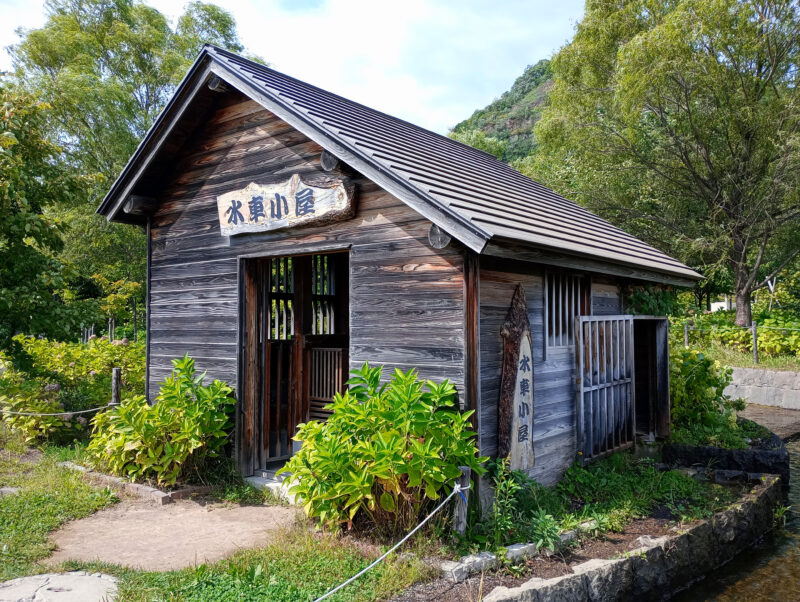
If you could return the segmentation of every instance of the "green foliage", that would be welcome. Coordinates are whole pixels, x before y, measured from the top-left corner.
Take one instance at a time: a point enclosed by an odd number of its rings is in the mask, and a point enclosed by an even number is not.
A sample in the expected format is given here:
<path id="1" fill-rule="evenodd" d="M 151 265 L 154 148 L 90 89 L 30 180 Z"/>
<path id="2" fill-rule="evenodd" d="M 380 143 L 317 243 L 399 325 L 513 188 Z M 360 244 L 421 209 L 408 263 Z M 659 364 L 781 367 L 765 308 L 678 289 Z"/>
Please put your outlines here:
<path id="1" fill-rule="evenodd" d="M 505 161 L 521 160 L 535 150 L 536 144 L 533 133 L 533 127 L 540 117 L 545 101 L 547 91 L 552 83 L 552 74 L 549 61 L 545 59 L 527 67 L 524 72 L 514 83 L 509 91 L 483 109 L 475 111 L 471 117 L 454 126 L 451 137 L 491 153 Z M 493 145 L 495 152 L 475 143 L 482 135 L 498 142 Z"/>
<path id="2" fill-rule="evenodd" d="M 154 405 L 150 406 L 143 396 L 127 398 L 120 406 L 96 415 L 91 440 L 87 448 L 88 458 L 97 468 L 134 479 L 154 479 L 158 484 L 171 485 L 197 475 L 205 460 L 218 456 L 227 441 L 231 427 L 230 414 L 235 401 L 231 396 L 232 390 L 226 383 L 215 380 L 209 385 L 203 386 L 204 374 L 196 375 L 193 358 L 185 357 L 173 360 L 174 371 L 163 383 Z"/>
<path id="3" fill-rule="evenodd" d="M 542 508 L 534 511 L 530 516 L 529 537 L 530 541 L 536 544 L 538 549 L 542 550 L 546 549 L 552 552 L 560 541 L 560 530 L 558 521 L 551 515 L 546 513 Z"/>
<path id="4" fill-rule="evenodd" d="M 62 337 L 80 320 L 74 309 L 65 305 L 61 292 L 64 286 L 62 265 L 54 258 L 62 246 L 60 235 L 62 227 L 58 221 L 45 215 L 45 208 L 54 198 L 73 199 L 78 196 L 81 179 L 58 163 L 60 149 L 45 139 L 47 105 L 9 88 L 8 83 L 0 77 L 0 201 L 0 338 L 0 350 L 9 348 L 11 337 L 19 330 Z"/>
<path id="5" fill-rule="evenodd" d="M 24 462 L 15 455 L 4 450 L 0 455 L 0 486 L 11 486 L 20 488 L 20 494 L 0 497 L 0 581 L 42 571 L 37 562 L 51 554 L 51 546 L 47 538 L 51 532 L 67 521 L 82 518 L 116 501 L 114 494 L 108 489 L 96 489 L 87 484 L 78 473 L 57 466 L 57 457 L 47 455 L 36 464 Z"/>
<path id="6" fill-rule="evenodd" d="M 87 422 L 85 418 L 67 416 L 33 416 L 9 414 L 5 412 L 53 414 L 64 412 L 64 407 L 58 400 L 58 392 L 52 388 L 49 389 L 37 382 L 15 382 L 7 378 L 2 381 L 3 392 L 0 396 L 0 412 L 2 412 L 2 421 L 13 431 L 20 433 L 28 445 L 46 440 L 59 441 L 68 441 L 79 437 Z"/>
<path id="7" fill-rule="evenodd" d="M 52 289 L 77 287 L 99 273 L 112 282 L 144 283 L 146 275 L 146 240 L 142 231 L 125 224 L 112 224 L 94 213 L 98 204 L 164 106 L 205 42 L 238 52 L 242 50 L 232 15 L 218 6 L 197 1 L 188 3 L 174 25 L 159 11 L 138 0 L 50 0 L 45 3 L 46 23 L 39 29 L 19 30 L 20 42 L 10 48 L 16 86 L 50 105 L 42 130 L 58 147 L 35 149 L 22 162 L 31 175 L 25 186 L 47 188 L 41 207 L 28 211 L 32 237 L 41 238 L 41 245 L 18 246 L 8 252 L 18 259 L 8 265 L 18 273 L 8 281 L 16 283 L 8 295 L 0 290 L 0 340 L 20 330 L 60 338 L 76 338 L 80 324 L 102 323 L 95 303 L 79 303 L 73 309 L 80 315 L 67 319 L 46 308 L 53 303 Z M 59 173 L 81 174 L 80 195 L 72 195 Z M 17 330 L 3 331 L 4 316 L 16 317 Z M 59 296 L 87 301 L 78 290 L 72 289 Z M 19 295 L 27 289 L 39 290 L 46 285 L 49 294 Z M 49 250 L 39 231 L 46 230 L 55 243 Z M 48 222 L 37 225 L 35 214 L 45 215 Z M 29 139 L 39 134 L 38 117 Z M 2 306 L 3 299 L 14 300 L 8 311 Z M 28 194 L 30 203 L 39 202 L 38 195 Z M 133 295 L 143 307 L 142 292 Z M 54 232 L 54 224 L 64 225 L 63 231 Z M 50 160 L 45 164 L 38 158 L 46 154 Z M 11 285 L 4 284 L 0 266 L 0 288 Z M 61 281 L 62 267 L 66 277 L 67 287 Z"/>
<path id="8" fill-rule="evenodd" d="M 505 154 L 508 144 L 504 141 L 486 135 L 486 133 L 480 130 L 467 130 L 458 132 L 454 131 L 449 133 L 448 136 L 457 141 L 488 153 L 500 159 Z"/>
<path id="9" fill-rule="evenodd" d="M 683 331 L 683 324 L 688 322 L 693 329 L 690 333 L 690 344 L 707 347 L 714 343 L 741 351 L 752 351 L 752 330 L 735 325 L 735 313 L 728 311 L 718 311 L 707 314 L 701 314 L 676 321 L 677 330 Z M 800 355 L 800 315 L 783 310 L 761 311 L 757 310 L 753 317 L 758 326 L 758 350 L 760 356 Z"/>
<path id="10" fill-rule="evenodd" d="M 454 407 L 455 387 L 448 381 L 438 384 L 419 382 L 415 369 L 404 373 L 396 369 L 389 384 L 381 384 L 382 368 L 365 365 L 353 372 L 345 395 L 337 394 L 329 407 L 334 413 L 323 423 L 313 421 L 299 426 L 295 439 L 304 444 L 280 472 L 289 472 L 296 481 L 290 490 L 302 499 L 307 514 L 334 528 L 360 519 L 385 531 L 396 532 L 405 531 L 417 524 L 433 501 L 450 492 L 450 487 L 460 474 L 459 465 L 469 466 L 477 475 L 483 472 L 469 418 L 472 412 L 460 413 Z"/>
<path id="11" fill-rule="evenodd" d="M 491 464 L 492 479 L 494 486 L 494 499 L 491 517 L 490 532 L 495 550 L 500 547 L 509 540 L 515 529 L 515 515 L 517 508 L 517 494 L 521 486 L 514 478 L 510 469 L 510 458 L 506 457 L 499 462 Z"/>
<path id="12" fill-rule="evenodd" d="M 754 0 L 626 0 L 624 2 L 589 2 L 573 41 L 560 50 L 551 62 L 555 81 L 535 133 L 540 147 L 529 172 L 554 189 L 573 198 L 650 243 L 693 266 L 725 267 L 732 274 L 742 324 L 749 321 L 750 294 L 800 248 L 800 202 L 800 147 L 797 72 L 800 31 L 795 2 L 785 0 L 765 3 Z"/>
<path id="13" fill-rule="evenodd" d="M 569 468 L 559 483 L 553 488 L 545 487 L 521 472 L 510 470 L 507 461 L 490 463 L 489 468 L 498 494 L 489 522 L 473 516 L 468 533 L 470 542 L 497 550 L 514 543 L 535 542 L 541 548 L 552 549 L 559 544 L 559 534 L 563 531 L 576 529 L 594 538 L 610 531 L 622 531 L 631 520 L 650 516 L 654 509 L 662 506 L 669 510 L 675 519 L 682 521 L 709 515 L 725 507 L 735 499 L 736 493 L 714 484 L 699 481 L 676 471 L 658 471 L 650 460 L 634 458 L 630 453 L 620 453 L 586 466 L 575 465 Z"/>
<path id="14" fill-rule="evenodd" d="M 0 408 L 10 411 L 47 414 L 79 411 L 106 405 L 110 401 L 111 371 L 113 367 L 121 367 L 121 392 L 123 396 L 143 393 L 144 386 L 144 344 L 119 341 L 111 343 L 104 339 L 94 339 L 87 344 L 65 343 L 21 335 L 12 338 L 15 350 L 13 361 L 0 356 L 0 361 L 5 369 L 0 374 Z M 29 443 L 46 441 L 64 443 L 83 437 L 88 433 L 86 416 L 69 414 L 65 416 L 17 416 L 5 414 L 1 418 L 11 428 L 22 433 Z"/>
<path id="15" fill-rule="evenodd" d="M 700 445 L 714 445 L 733 448 L 747 448 L 748 433 L 737 421 L 736 411 L 744 409 L 744 401 L 734 400 L 724 394 L 724 390 L 731 381 L 732 370 L 723 366 L 700 351 L 673 345 L 670 360 L 670 385 L 672 430 L 671 439 L 677 443 Z"/>
<path id="16" fill-rule="evenodd" d="M 654 285 L 642 285 L 638 286 L 628 286 L 623 289 L 622 294 L 624 301 L 624 306 L 630 313 L 642 315 L 669 316 L 679 311 L 676 292 L 670 287 L 665 287 Z"/>
<path id="17" fill-rule="evenodd" d="M 130 312 L 131 302 L 141 294 L 143 286 L 138 282 L 134 282 L 123 279 L 112 281 L 101 274 L 95 274 L 93 277 L 102 289 L 105 296 L 99 300 L 99 309 L 106 315 L 117 319 L 130 317 Z"/>
<path id="18" fill-rule="evenodd" d="M 143 342 L 117 341 L 109 342 L 105 337 L 92 339 L 87 344 L 51 341 L 30 336 L 19 335 L 14 338 L 22 357 L 15 357 L 17 365 L 23 364 L 28 378 L 34 378 L 46 383 L 57 383 L 60 391 L 60 397 L 68 411 L 101 406 L 110 401 L 111 369 L 118 366 L 121 370 L 122 396 L 144 393 L 145 361 L 145 346 Z"/>

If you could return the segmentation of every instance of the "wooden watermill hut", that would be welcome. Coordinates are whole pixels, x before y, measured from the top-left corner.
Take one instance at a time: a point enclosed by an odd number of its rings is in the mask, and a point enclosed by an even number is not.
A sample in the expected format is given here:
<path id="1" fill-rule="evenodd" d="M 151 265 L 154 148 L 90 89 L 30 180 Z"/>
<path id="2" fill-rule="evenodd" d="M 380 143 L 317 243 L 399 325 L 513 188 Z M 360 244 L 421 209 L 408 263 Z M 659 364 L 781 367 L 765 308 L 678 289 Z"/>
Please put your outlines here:
<path id="1" fill-rule="evenodd" d="M 577 456 L 593 457 L 630 445 L 636 434 L 662 436 L 669 430 L 667 327 L 665 320 L 627 315 L 621 297 L 622 286 L 641 283 L 691 285 L 700 277 L 691 269 L 510 168 L 490 155 L 300 81 L 216 47 L 205 47 L 97 210 L 111 221 L 140 225 L 147 230 L 147 389 L 151 397 L 171 368 L 170 359 L 189 352 L 201 370 L 234 386 L 238 402 L 235 452 L 244 475 L 256 474 L 290 457 L 297 423 L 326 417 L 325 404 L 343 387 L 348 371 L 368 361 L 391 368 L 417 368 L 421 377 L 455 382 L 461 408 L 474 409 L 482 454 L 512 453 L 516 464 L 544 483 L 553 483 Z"/>

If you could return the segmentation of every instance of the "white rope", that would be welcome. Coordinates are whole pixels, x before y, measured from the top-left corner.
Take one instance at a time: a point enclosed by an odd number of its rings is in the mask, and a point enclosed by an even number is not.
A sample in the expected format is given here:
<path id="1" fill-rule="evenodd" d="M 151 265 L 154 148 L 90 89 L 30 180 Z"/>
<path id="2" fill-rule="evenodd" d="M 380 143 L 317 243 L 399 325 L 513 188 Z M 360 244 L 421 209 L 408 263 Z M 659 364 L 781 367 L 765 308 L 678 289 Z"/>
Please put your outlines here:
<path id="1" fill-rule="evenodd" d="M 70 416 L 80 414 L 95 412 L 107 408 L 116 407 L 120 404 L 110 403 L 107 405 L 89 409 L 69 412 L 49 413 L 19 412 L 11 411 L 0 408 L 0 414 L 23 416 Z"/>
<path id="2" fill-rule="evenodd" d="M 430 519 L 440 510 L 441 510 L 454 495 L 470 488 L 469 484 L 463 488 L 459 483 L 455 483 L 453 490 L 442 503 L 438 506 L 401 540 L 390 549 L 368 566 L 352 577 L 338 586 L 316 599 L 315 602 L 319 602 L 327 598 L 356 580 L 382 561 L 404 543 Z"/>

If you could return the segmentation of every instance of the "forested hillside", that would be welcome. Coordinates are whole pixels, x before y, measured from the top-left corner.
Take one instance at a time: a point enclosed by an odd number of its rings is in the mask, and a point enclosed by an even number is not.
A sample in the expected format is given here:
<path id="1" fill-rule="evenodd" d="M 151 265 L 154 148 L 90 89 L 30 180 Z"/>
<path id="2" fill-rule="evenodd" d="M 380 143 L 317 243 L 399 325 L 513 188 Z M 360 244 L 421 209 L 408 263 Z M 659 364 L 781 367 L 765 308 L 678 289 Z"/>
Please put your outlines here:
<path id="1" fill-rule="evenodd" d="M 482 132 L 481 140 L 487 137 L 499 140 L 501 145 L 482 149 L 497 155 L 504 161 L 511 161 L 524 158 L 535 148 L 533 130 L 535 123 L 539 120 L 547 92 L 552 85 L 552 74 L 549 60 L 544 59 L 526 68 L 524 72 L 502 96 L 483 109 L 477 110 L 471 116 L 454 127 L 451 136 L 463 142 L 482 148 L 482 144 L 474 144 L 475 132 Z"/>

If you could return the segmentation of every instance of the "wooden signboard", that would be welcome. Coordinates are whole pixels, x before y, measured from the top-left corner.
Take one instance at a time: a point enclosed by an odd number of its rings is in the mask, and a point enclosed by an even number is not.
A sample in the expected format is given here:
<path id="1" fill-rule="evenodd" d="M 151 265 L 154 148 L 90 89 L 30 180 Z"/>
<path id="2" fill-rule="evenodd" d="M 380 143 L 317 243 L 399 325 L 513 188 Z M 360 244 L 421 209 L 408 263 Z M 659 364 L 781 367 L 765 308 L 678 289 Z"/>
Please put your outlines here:
<path id="1" fill-rule="evenodd" d="M 526 301 L 523 289 L 518 285 L 515 290 L 506 319 L 501 331 L 504 342 L 504 349 L 498 422 L 499 455 L 503 457 L 510 456 L 510 469 L 527 471 L 533 468 L 535 461 L 533 441 L 533 360 L 531 334 Z"/>
<path id="2" fill-rule="evenodd" d="M 242 233 L 271 231 L 309 224 L 320 224 L 352 218 L 355 212 L 353 186 L 345 183 L 342 179 L 324 176 L 306 182 L 299 174 L 295 174 L 285 182 L 261 185 L 252 182 L 244 189 L 229 192 L 217 197 L 218 216 L 222 236 L 229 236 Z"/>

